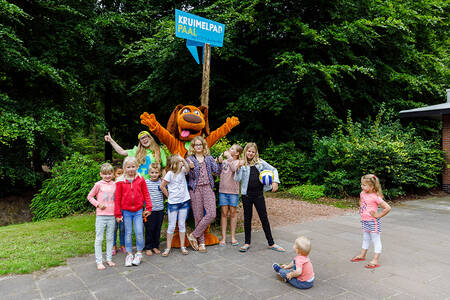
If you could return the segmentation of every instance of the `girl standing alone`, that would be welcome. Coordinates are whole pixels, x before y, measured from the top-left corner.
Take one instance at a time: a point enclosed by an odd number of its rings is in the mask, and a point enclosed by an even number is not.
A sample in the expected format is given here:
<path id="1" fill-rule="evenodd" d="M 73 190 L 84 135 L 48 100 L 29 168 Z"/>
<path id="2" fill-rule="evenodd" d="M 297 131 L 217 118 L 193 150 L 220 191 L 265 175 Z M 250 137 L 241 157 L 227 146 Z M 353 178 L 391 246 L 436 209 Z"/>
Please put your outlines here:
<path id="1" fill-rule="evenodd" d="M 266 207 L 263 192 L 271 189 L 274 193 L 278 188 L 279 179 L 277 169 L 272 166 L 263 160 L 259 158 L 257 146 L 255 143 L 248 143 L 244 149 L 244 160 L 240 161 L 239 168 L 235 175 L 235 180 L 241 182 L 241 191 L 244 214 L 245 244 L 240 248 L 240 252 L 247 252 L 250 247 L 251 241 L 251 225 L 253 206 L 254 204 L 257 211 L 270 249 L 280 252 L 285 252 L 285 249 L 274 243 L 271 232 L 269 221 L 267 215 Z M 259 180 L 259 173 L 264 170 L 268 170 L 272 171 L 274 175 L 272 186 L 264 186 Z"/>
<path id="2" fill-rule="evenodd" d="M 374 258 L 364 267 L 371 269 L 379 267 L 378 261 L 381 253 L 382 247 L 380 235 L 381 231 L 381 218 L 388 214 L 391 208 L 383 199 L 383 196 L 379 180 L 374 174 L 368 174 L 361 177 L 361 187 L 362 191 L 360 194 L 360 212 L 363 235 L 363 240 L 361 253 L 350 260 L 353 262 L 364 261 L 371 241 L 374 243 Z M 377 212 L 378 208 L 378 204 L 384 209 L 379 213 Z"/>

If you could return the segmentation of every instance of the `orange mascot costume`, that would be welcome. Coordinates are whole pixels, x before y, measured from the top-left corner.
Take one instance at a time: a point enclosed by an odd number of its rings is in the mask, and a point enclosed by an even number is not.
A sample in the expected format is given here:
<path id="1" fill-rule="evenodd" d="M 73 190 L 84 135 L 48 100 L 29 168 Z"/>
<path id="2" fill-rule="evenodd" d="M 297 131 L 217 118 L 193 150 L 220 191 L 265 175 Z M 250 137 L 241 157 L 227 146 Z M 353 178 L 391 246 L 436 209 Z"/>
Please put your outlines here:
<path id="1" fill-rule="evenodd" d="M 167 146 L 168 150 L 173 154 L 179 154 L 183 157 L 186 157 L 191 141 L 194 137 L 201 135 L 205 137 L 208 147 L 212 147 L 219 139 L 227 135 L 233 128 L 239 124 L 238 117 L 228 117 L 225 123 L 213 132 L 210 133 L 208 117 L 208 108 L 204 106 L 195 106 L 178 104 L 173 111 L 167 123 L 167 129 L 162 126 L 156 119 L 155 115 L 145 112 L 140 116 L 142 124 L 146 125 L 153 134 L 157 136 L 160 141 Z M 219 242 L 217 237 L 209 233 L 209 226 L 205 233 L 205 245 L 213 245 Z M 178 236 L 174 236 L 172 247 L 180 247 L 180 242 Z M 189 246 L 187 238 L 184 245 Z"/>

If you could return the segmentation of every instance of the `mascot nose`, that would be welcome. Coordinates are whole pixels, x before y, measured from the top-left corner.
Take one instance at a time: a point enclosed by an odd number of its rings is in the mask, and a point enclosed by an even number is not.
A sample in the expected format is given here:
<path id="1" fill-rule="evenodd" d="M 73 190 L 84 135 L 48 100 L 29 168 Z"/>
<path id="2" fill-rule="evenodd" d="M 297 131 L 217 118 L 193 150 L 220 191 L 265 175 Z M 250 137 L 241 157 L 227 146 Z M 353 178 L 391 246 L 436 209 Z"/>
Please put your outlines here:
<path id="1" fill-rule="evenodd" d="M 191 114 L 185 114 L 184 116 L 183 114 L 183 119 L 188 122 L 191 123 L 201 123 L 202 121 L 202 120 L 199 116 Z"/>

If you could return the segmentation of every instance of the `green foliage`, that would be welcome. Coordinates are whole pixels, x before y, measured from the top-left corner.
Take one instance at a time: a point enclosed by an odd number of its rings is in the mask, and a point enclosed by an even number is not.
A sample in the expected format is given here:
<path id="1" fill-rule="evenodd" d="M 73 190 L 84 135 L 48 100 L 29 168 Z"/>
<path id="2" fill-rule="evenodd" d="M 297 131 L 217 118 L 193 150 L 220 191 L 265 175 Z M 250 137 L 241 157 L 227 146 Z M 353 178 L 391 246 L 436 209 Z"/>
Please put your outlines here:
<path id="1" fill-rule="evenodd" d="M 229 149 L 232 145 L 232 143 L 225 137 L 217 141 L 210 149 L 210 154 L 215 158 L 219 157 L 223 152 Z"/>
<path id="2" fill-rule="evenodd" d="M 310 180 L 315 183 L 325 183 L 327 196 L 357 195 L 360 190 L 360 177 L 365 174 L 372 173 L 378 176 L 388 197 L 402 195 L 407 191 L 419 188 L 431 189 L 439 185 L 438 179 L 443 167 L 443 154 L 438 143 L 424 140 L 416 135 L 414 128 L 404 127 L 397 121 L 393 121 L 391 116 L 382 109 L 375 120 L 363 123 L 353 122 L 349 115 L 346 123 L 339 127 L 332 135 L 315 139 L 312 157 L 310 161 Z"/>
<path id="3" fill-rule="evenodd" d="M 34 221 L 66 216 L 76 212 L 81 212 L 94 209 L 87 199 L 87 195 L 94 185 L 96 181 L 100 180 L 99 175 L 100 169 L 98 163 L 85 157 L 78 153 L 74 153 L 71 157 L 60 163 L 57 163 L 51 171 L 52 178 L 45 180 L 42 187 L 32 200 L 31 206 Z"/>
<path id="4" fill-rule="evenodd" d="M 302 152 L 300 149 L 296 148 L 294 142 L 283 143 L 276 145 L 271 141 L 268 146 L 263 149 L 260 155 L 262 159 L 264 159 L 278 170 L 281 183 L 286 186 L 299 184 L 301 182 L 305 182 L 308 175 L 306 172 L 306 166 L 307 158 L 306 153 Z"/>
<path id="5" fill-rule="evenodd" d="M 304 200 L 308 201 L 312 201 L 318 199 L 322 197 L 325 197 L 325 187 L 322 185 L 318 185 L 304 184 L 306 185 L 295 186 L 289 189 L 288 192 L 296 196 L 301 196 Z"/>
<path id="6" fill-rule="evenodd" d="M 229 139 L 250 140 L 265 145 L 271 138 L 276 145 L 295 140 L 296 146 L 309 151 L 313 146 L 315 133 L 319 136 L 327 136 L 346 118 L 346 111 L 350 110 L 355 121 L 359 122 L 376 113 L 383 103 L 395 111 L 443 102 L 450 77 L 449 34 L 449 2 L 442 0 L 332 1 L 282 1 L 224 0 L 180 2 L 135 0 L 131 1 L 34 1 L 0 0 L 0 98 L 2 110 L 0 118 L 0 181 L 7 186 L 38 185 L 41 177 L 40 170 L 43 164 L 51 165 L 75 150 L 99 158 L 102 142 L 97 138 L 109 130 L 125 148 L 136 143 L 136 133 L 146 128 L 140 124 L 139 115 L 145 111 L 154 113 L 163 125 L 173 108 L 179 103 L 199 105 L 200 86 L 202 71 L 185 47 L 185 41 L 174 36 L 174 8 L 189 8 L 189 12 L 227 24 L 223 46 L 212 49 L 209 116 L 211 129 L 218 128 L 231 114 L 239 117 L 241 124 L 230 133 Z M 437 143 L 439 136 L 437 121 L 418 121 L 416 133 L 423 136 L 431 134 Z M 302 175 L 286 172 L 283 181 L 292 184 L 304 181 Z M 111 105 L 112 120 L 105 120 L 103 113 Z M 326 179 L 332 181 L 340 174 L 329 174 Z M 339 169 L 327 169 L 328 172 L 343 171 Z M 28 129 L 31 136 L 23 136 Z"/>

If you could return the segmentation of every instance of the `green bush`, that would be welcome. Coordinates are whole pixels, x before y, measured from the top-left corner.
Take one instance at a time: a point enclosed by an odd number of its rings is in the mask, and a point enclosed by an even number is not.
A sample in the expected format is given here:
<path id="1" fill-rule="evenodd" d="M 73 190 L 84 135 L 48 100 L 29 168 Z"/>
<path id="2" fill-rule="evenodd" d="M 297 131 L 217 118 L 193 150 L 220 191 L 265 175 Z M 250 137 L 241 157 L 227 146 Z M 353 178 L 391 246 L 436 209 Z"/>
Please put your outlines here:
<path id="1" fill-rule="evenodd" d="M 45 180 L 39 192 L 32 200 L 31 206 L 34 221 L 58 217 L 66 216 L 76 212 L 92 210 L 93 206 L 87 201 L 87 195 L 96 182 L 101 179 L 99 176 L 99 163 L 84 156 L 76 152 L 69 158 L 62 162 L 56 164 L 55 167 L 51 170 L 52 178 Z"/>
<path id="2" fill-rule="evenodd" d="M 412 191 L 421 188 L 429 189 L 439 186 L 439 177 L 442 171 L 444 157 L 438 142 L 424 140 L 416 135 L 414 128 L 403 128 L 399 121 L 393 121 L 391 115 L 384 116 L 386 111 L 382 110 L 376 119 L 363 124 L 354 122 L 348 117 L 347 122 L 329 136 L 319 138 L 315 137 L 312 157 L 309 161 L 310 179 L 311 183 L 325 184 L 326 195 L 332 196 L 357 195 L 360 191 L 360 177 L 365 174 L 372 173 L 378 176 L 384 189 L 385 196 L 392 197 L 403 195 L 407 191 Z"/>
<path id="3" fill-rule="evenodd" d="M 308 176 L 306 172 L 305 166 L 307 159 L 307 155 L 303 152 L 295 147 L 294 141 L 290 142 L 284 143 L 276 145 L 271 142 L 265 149 L 259 150 L 262 158 L 276 168 L 277 168 L 282 185 L 295 185 L 305 181 Z"/>
<path id="4" fill-rule="evenodd" d="M 318 199 L 325 196 L 325 187 L 322 185 L 318 185 L 304 184 L 306 185 L 295 186 L 289 189 L 288 192 L 292 194 L 297 196 L 301 196 L 304 200 L 306 200 L 310 201 Z"/>

